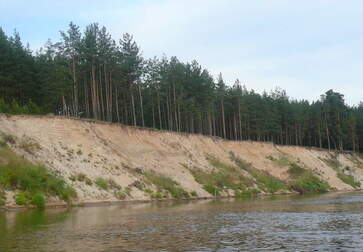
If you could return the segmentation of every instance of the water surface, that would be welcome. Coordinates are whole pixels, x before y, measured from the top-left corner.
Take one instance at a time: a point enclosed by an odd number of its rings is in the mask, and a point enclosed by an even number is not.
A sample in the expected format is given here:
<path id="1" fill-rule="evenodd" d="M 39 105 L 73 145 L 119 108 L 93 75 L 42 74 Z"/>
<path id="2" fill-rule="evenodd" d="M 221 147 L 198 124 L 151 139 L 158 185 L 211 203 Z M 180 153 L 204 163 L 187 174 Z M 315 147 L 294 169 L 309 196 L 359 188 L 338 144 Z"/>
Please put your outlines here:
<path id="1" fill-rule="evenodd" d="M 66 209 L 49 209 L 45 211 L 28 210 L 24 211 L 0 212 L 0 251 L 138 251 L 363 251 L 363 191 L 352 193 L 339 193 L 309 196 L 285 196 L 252 200 L 222 200 L 167 202 L 121 205 L 113 205 Z"/>

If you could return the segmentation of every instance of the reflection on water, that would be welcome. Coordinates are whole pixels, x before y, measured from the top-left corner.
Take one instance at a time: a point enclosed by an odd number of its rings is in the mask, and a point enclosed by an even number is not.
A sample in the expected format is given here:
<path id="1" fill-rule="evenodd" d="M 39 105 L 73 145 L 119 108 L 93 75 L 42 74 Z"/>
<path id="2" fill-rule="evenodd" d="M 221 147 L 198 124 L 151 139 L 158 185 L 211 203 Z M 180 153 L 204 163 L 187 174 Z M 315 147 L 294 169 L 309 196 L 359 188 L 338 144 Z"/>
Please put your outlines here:
<path id="1" fill-rule="evenodd" d="M 250 200 L 233 200 L 177 202 L 163 202 L 142 204 L 103 206 L 67 209 L 53 209 L 42 211 L 0 212 L 0 251 L 160 251 L 363 251 L 363 193 L 353 193 L 316 195 L 312 196 L 289 196 Z"/>

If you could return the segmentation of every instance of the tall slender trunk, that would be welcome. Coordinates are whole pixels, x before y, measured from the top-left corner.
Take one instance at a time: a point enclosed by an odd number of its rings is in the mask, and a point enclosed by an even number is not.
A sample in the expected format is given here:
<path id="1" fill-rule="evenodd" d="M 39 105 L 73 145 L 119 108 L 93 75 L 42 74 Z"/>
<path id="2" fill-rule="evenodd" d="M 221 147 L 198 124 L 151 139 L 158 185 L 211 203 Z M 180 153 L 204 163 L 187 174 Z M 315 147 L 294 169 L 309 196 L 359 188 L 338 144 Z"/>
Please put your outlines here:
<path id="1" fill-rule="evenodd" d="M 139 93 L 140 103 L 140 109 L 142 124 L 143 127 L 145 127 L 144 117 L 143 104 L 142 94 L 140 84 L 138 86 Z"/>
<path id="2" fill-rule="evenodd" d="M 115 104 L 116 108 L 117 120 L 119 124 L 120 122 L 119 108 L 118 99 L 118 89 L 116 85 L 115 90 Z"/>
<path id="3" fill-rule="evenodd" d="M 221 105 L 222 121 L 222 126 L 223 138 L 226 138 L 226 129 L 225 120 L 224 105 L 224 98 L 222 95 L 221 101 Z"/>
<path id="4" fill-rule="evenodd" d="M 158 108 L 159 121 L 159 125 L 160 129 L 163 129 L 162 124 L 161 110 L 160 103 L 160 96 L 158 91 L 157 94 Z"/>
<path id="5" fill-rule="evenodd" d="M 135 104 L 134 100 L 133 85 L 131 81 L 130 84 L 130 92 L 131 98 L 132 114 L 132 123 L 135 127 L 137 123 L 136 122 L 136 117 Z"/>
<path id="6" fill-rule="evenodd" d="M 75 117 L 79 117 L 78 99 L 78 93 L 76 77 L 76 64 L 75 59 L 73 56 L 72 63 L 72 67 L 73 79 L 73 83 L 74 105 L 74 112 L 73 112 Z"/>

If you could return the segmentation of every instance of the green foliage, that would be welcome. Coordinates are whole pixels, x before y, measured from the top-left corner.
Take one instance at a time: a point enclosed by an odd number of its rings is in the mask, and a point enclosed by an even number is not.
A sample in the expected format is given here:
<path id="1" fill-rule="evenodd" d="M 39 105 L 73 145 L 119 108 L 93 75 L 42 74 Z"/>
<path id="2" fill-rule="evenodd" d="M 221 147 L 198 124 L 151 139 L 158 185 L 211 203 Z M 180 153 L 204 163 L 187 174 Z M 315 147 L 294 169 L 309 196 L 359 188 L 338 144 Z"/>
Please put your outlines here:
<path id="1" fill-rule="evenodd" d="M 74 182 L 75 181 L 77 180 L 77 177 L 73 175 L 69 176 L 69 179 Z"/>
<path id="2" fill-rule="evenodd" d="M 295 177 L 303 175 L 306 171 L 306 170 L 297 164 L 295 163 L 290 163 L 290 167 L 288 171 L 291 176 Z"/>
<path id="3" fill-rule="evenodd" d="M 339 172 L 337 173 L 337 177 L 343 181 L 345 183 L 350 185 L 354 188 L 360 188 L 361 184 L 358 180 L 357 182 L 352 175 L 349 175 Z"/>
<path id="4" fill-rule="evenodd" d="M 88 177 L 84 174 L 82 173 L 78 173 L 80 174 L 77 174 L 77 180 L 81 182 L 85 181 L 87 178 Z"/>
<path id="5" fill-rule="evenodd" d="M 29 201 L 29 198 L 27 193 L 25 192 L 18 192 L 15 196 L 15 203 L 18 205 L 28 205 Z"/>
<path id="6" fill-rule="evenodd" d="M 274 158 L 269 160 L 272 160 L 275 165 L 280 166 L 290 166 L 291 164 L 290 160 L 284 155 L 281 155 L 278 159 Z"/>
<path id="7" fill-rule="evenodd" d="M 235 197 L 238 198 L 250 198 L 255 197 L 261 192 L 257 189 L 253 188 L 249 188 L 247 189 L 240 191 L 242 190 L 236 190 L 235 193 Z"/>
<path id="8" fill-rule="evenodd" d="M 274 177 L 268 173 L 266 172 L 256 170 L 256 171 L 253 172 L 253 175 L 256 179 L 258 185 L 261 189 L 270 193 L 274 193 L 280 190 L 287 189 L 287 188 L 284 182 Z"/>
<path id="9" fill-rule="evenodd" d="M 120 191 L 115 191 L 114 194 L 115 197 L 120 200 L 124 200 L 127 196 L 128 195 L 124 192 Z"/>
<path id="10" fill-rule="evenodd" d="M 329 159 L 322 159 L 325 163 L 336 171 L 339 171 L 341 166 L 340 162 L 338 161 L 336 157 L 332 157 Z"/>
<path id="11" fill-rule="evenodd" d="M 210 184 L 207 184 L 203 186 L 203 189 L 209 193 L 214 196 L 220 196 L 220 194 L 222 190 L 221 188 Z"/>
<path id="12" fill-rule="evenodd" d="M 191 196 L 196 197 L 198 196 L 197 192 L 195 191 L 191 191 L 190 194 Z"/>
<path id="13" fill-rule="evenodd" d="M 101 177 L 97 177 L 99 178 L 96 178 L 95 183 L 98 187 L 104 190 L 108 190 L 109 188 L 108 181 L 105 179 Z"/>
<path id="14" fill-rule="evenodd" d="M 7 145 L 8 144 L 4 141 L 0 140 L 0 147 L 6 147 Z"/>
<path id="15" fill-rule="evenodd" d="M 22 149 L 30 154 L 34 154 L 37 151 L 41 149 L 40 145 L 32 139 L 28 138 L 22 138 L 19 144 L 18 143 L 18 147 Z"/>
<path id="16" fill-rule="evenodd" d="M 311 173 L 313 172 L 306 172 L 304 175 L 290 182 L 290 189 L 294 190 L 302 194 L 307 193 L 321 193 L 328 192 L 330 188 L 329 184 L 324 181 L 323 181 L 316 176 Z"/>
<path id="17" fill-rule="evenodd" d="M 4 134 L 3 133 L 2 138 L 5 143 L 14 144 L 16 143 L 16 138 L 14 136 L 6 134 Z M 3 145 L 2 147 L 4 147 Z"/>
<path id="18" fill-rule="evenodd" d="M 5 103 L 4 99 L 1 99 L 0 97 L 0 113 L 15 114 L 39 114 L 43 113 L 42 109 L 34 103 L 30 101 L 29 100 L 28 104 L 22 106 L 18 104 L 18 103 L 14 98 L 10 104 Z"/>
<path id="19" fill-rule="evenodd" d="M 235 163 L 237 166 L 246 171 L 253 177 L 254 177 L 257 184 L 260 189 L 267 192 L 272 193 L 274 193 L 280 190 L 286 189 L 287 188 L 284 182 L 279 179 L 274 177 L 267 172 L 259 170 L 255 168 L 250 164 L 243 160 L 235 156 L 231 156 L 231 158 Z"/>
<path id="20" fill-rule="evenodd" d="M 44 209 L 45 207 L 45 200 L 44 195 L 40 193 L 37 193 L 32 196 L 31 204 L 35 206 L 39 209 Z"/>
<path id="21" fill-rule="evenodd" d="M 4 206 L 5 204 L 6 196 L 4 191 L 0 188 L 0 206 Z"/>
<path id="22" fill-rule="evenodd" d="M 115 180 L 109 179 L 108 182 L 108 184 L 111 189 L 120 190 L 123 188 L 114 181 Z"/>
<path id="23" fill-rule="evenodd" d="M 16 155 L 13 151 L 6 147 L 0 148 L 0 157 L 4 158 L 7 162 L 0 164 L 0 186 L 9 189 L 16 190 L 20 190 L 19 195 L 19 202 L 24 202 L 24 196 L 40 192 L 49 195 L 57 196 L 62 199 L 68 201 L 77 196 L 74 189 L 67 185 L 65 181 L 52 173 L 42 165 L 35 165 Z M 31 197 L 28 197 L 27 202 L 31 201 Z"/>
<path id="24" fill-rule="evenodd" d="M 174 198 L 188 198 L 190 197 L 188 192 L 183 189 L 180 185 L 180 184 L 170 178 L 163 175 L 152 172 L 149 172 L 145 173 L 146 178 L 151 182 L 160 190 L 164 190 L 170 193 L 170 195 Z"/>
<path id="25" fill-rule="evenodd" d="M 86 184 L 90 186 L 93 184 L 92 180 L 88 178 L 86 178 L 85 181 Z"/>

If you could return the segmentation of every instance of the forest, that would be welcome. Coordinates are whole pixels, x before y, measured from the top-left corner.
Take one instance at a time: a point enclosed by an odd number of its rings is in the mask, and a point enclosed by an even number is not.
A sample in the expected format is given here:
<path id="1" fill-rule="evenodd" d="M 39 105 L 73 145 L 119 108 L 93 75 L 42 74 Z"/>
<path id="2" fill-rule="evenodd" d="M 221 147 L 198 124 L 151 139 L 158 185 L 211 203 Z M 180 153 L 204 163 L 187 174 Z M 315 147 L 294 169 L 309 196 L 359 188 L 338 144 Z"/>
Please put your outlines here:
<path id="1" fill-rule="evenodd" d="M 247 140 L 272 142 L 276 144 L 314 147 L 340 150 L 363 151 L 363 102 L 352 107 L 345 103 L 344 95 L 329 89 L 317 101 L 297 100 L 289 97 L 284 90 L 277 88 L 272 91 L 260 94 L 242 84 L 238 79 L 233 83 L 225 83 L 221 74 L 215 78 L 196 61 L 180 62 L 177 57 L 166 57 L 147 59 L 143 57 L 140 49 L 132 35 L 126 33 L 122 35 L 120 40 L 114 40 L 106 28 L 94 22 L 83 29 L 71 22 L 65 32 L 60 32 L 60 41 L 54 42 L 48 40 L 43 48 L 33 53 L 21 40 L 19 33 L 15 32 L 9 36 L 0 27 L 0 112 L 14 114 L 52 114 L 73 117 L 87 118 L 170 131 L 203 134 L 233 140 Z"/>

